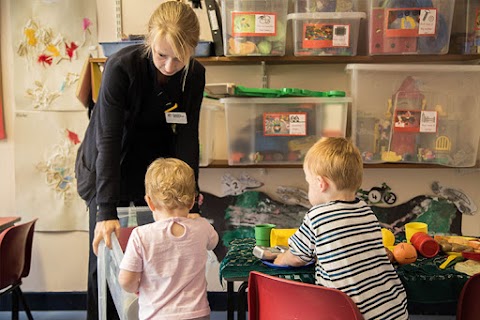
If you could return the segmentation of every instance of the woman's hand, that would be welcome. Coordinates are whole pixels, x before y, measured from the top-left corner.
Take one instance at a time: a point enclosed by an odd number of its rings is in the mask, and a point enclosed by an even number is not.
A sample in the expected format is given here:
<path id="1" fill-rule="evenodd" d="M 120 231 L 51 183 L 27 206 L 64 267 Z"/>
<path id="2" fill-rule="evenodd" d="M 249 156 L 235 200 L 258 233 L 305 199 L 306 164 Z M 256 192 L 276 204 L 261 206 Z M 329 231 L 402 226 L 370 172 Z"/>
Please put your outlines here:
<path id="1" fill-rule="evenodd" d="M 187 217 L 190 219 L 195 219 L 201 217 L 200 214 L 196 213 L 189 213 Z"/>
<path id="2" fill-rule="evenodd" d="M 94 234 L 94 238 L 92 244 L 95 255 L 98 255 L 98 247 L 101 241 L 104 240 L 107 247 L 112 249 L 111 236 L 112 232 L 116 232 L 115 233 L 118 239 L 120 235 L 120 225 L 119 220 L 115 219 L 116 220 L 110 220 L 100 221 L 96 223 Z"/>

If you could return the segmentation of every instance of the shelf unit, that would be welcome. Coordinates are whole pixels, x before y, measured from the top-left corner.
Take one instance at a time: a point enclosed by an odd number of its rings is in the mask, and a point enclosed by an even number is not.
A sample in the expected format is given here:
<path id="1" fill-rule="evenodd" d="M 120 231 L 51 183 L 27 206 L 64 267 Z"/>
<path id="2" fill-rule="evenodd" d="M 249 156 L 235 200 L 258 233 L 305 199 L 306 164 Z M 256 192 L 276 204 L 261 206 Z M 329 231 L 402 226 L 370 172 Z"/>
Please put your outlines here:
<path id="1" fill-rule="evenodd" d="M 291 64 L 336 64 L 359 63 L 442 63 L 452 62 L 480 63 L 480 54 L 470 55 L 449 54 L 445 55 L 406 55 L 362 56 L 311 56 L 307 57 L 293 56 L 243 56 L 227 57 L 223 56 L 219 57 L 201 57 L 195 58 L 204 65 L 209 66 L 236 65 L 258 64 L 265 63 L 274 65 Z M 91 58 L 90 63 L 104 63 L 107 58 Z"/>
<path id="2" fill-rule="evenodd" d="M 459 167 L 449 167 L 436 164 L 420 163 L 388 163 L 368 164 L 364 164 L 364 169 L 432 169 L 455 169 L 459 170 L 464 169 L 480 168 L 480 162 L 477 162 L 474 167 L 467 167 L 463 168 Z M 208 167 L 200 167 L 204 169 L 213 168 L 239 168 L 262 169 L 267 169 L 290 168 L 302 168 L 302 164 L 266 164 L 244 165 L 229 165 L 227 160 L 214 160 Z"/>
<path id="3" fill-rule="evenodd" d="M 266 65 L 319 64 L 337 64 L 360 63 L 447 63 L 480 64 L 480 54 L 467 55 L 453 54 L 447 54 L 445 55 L 387 55 L 365 56 L 311 56 L 307 57 L 287 56 L 259 56 L 201 57 L 195 58 L 205 66 L 249 65 L 259 64 Z M 470 169 L 473 167 L 465 168 L 449 167 L 435 164 L 419 163 L 410 164 L 406 163 L 381 163 L 377 164 L 365 164 L 363 168 L 370 169 Z M 229 166 L 227 160 L 214 160 L 211 164 L 203 169 L 214 168 L 302 168 L 302 164 L 273 164 L 241 165 Z M 100 85 L 101 74 L 99 66 L 106 62 L 107 58 L 89 58 L 92 75 L 92 95 L 95 102 L 98 93 L 98 89 Z M 473 168 L 480 168 L 480 162 L 477 162 Z"/>

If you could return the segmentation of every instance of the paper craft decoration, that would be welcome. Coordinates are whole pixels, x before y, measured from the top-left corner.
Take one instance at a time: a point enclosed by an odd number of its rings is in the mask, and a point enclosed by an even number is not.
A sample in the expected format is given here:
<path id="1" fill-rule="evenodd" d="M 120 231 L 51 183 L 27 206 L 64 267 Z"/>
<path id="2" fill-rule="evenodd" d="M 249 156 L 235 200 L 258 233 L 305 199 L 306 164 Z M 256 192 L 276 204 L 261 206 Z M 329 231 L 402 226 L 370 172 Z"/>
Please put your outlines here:
<path id="1" fill-rule="evenodd" d="M 15 190 L 17 211 L 22 214 L 22 219 L 29 220 L 36 217 L 39 219 L 35 228 L 40 231 L 57 231 L 88 230 L 88 215 L 85 202 L 79 198 L 76 189 L 76 183 L 74 175 L 74 166 L 77 150 L 86 128 L 88 121 L 84 111 L 78 112 L 17 112 L 14 119 L 15 123 Z"/>
<path id="2" fill-rule="evenodd" d="M 76 182 L 73 173 L 76 151 L 84 133 L 88 122 L 87 112 L 82 104 L 76 97 L 76 90 L 85 61 L 89 56 L 89 47 L 97 45 L 96 34 L 96 0 L 79 1 L 75 0 L 49 1 L 17 0 L 11 2 L 10 19 L 14 53 L 13 57 L 15 113 L 14 123 L 15 133 L 15 166 L 16 208 L 25 220 L 39 218 L 36 227 L 38 231 L 57 231 L 88 230 L 88 215 L 85 202 L 81 200 L 76 191 Z"/>
<path id="3" fill-rule="evenodd" d="M 96 36 L 96 4 L 94 0 L 78 1 L 72 0 L 52 1 L 17 0 L 11 3 L 11 25 L 14 53 L 14 71 L 15 76 L 14 91 L 17 110 L 76 110 L 82 108 L 81 104 L 75 97 L 75 90 L 85 58 L 89 56 L 89 46 L 97 45 Z"/>

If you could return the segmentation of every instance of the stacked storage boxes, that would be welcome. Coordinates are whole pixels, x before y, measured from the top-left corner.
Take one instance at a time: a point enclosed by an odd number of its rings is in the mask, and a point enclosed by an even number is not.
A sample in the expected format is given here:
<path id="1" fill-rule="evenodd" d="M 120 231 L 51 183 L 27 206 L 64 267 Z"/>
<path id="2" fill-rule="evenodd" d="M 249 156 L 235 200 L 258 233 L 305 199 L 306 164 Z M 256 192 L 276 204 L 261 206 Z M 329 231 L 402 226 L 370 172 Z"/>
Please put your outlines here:
<path id="1" fill-rule="evenodd" d="M 283 56 L 285 53 L 286 35 L 286 20 L 288 5 L 288 1 L 280 0 L 222 0 L 222 18 L 224 50 L 226 56 L 256 56 L 260 55 L 275 56 Z"/>
<path id="2" fill-rule="evenodd" d="M 371 55 L 400 54 L 445 54 L 448 52 L 455 0 L 370 0 L 369 19 L 369 52 Z"/>
<path id="3" fill-rule="evenodd" d="M 357 47 L 360 25 L 360 20 L 366 18 L 366 14 L 362 12 L 355 12 L 356 8 L 356 1 L 351 0 L 339 1 L 331 1 L 297 0 L 295 3 L 295 13 L 288 14 L 287 19 L 292 21 L 292 25 L 295 56 L 315 56 L 332 55 L 355 56 L 357 53 Z"/>
<path id="4" fill-rule="evenodd" d="M 244 98 L 225 98 L 221 100 L 225 105 L 228 148 L 228 165 L 269 164 L 301 164 L 306 151 L 322 136 L 346 136 L 347 108 L 352 99 L 344 97 L 314 97 Z"/>
<path id="5" fill-rule="evenodd" d="M 352 137 L 361 152 L 365 163 L 396 162 L 437 164 L 454 167 L 470 167 L 475 165 L 480 137 L 480 95 L 478 89 L 480 85 L 480 66 L 444 65 L 402 65 L 350 64 L 346 68 L 351 78 L 351 90 L 353 102 L 352 113 Z"/>
<path id="6" fill-rule="evenodd" d="M 480 53 L 480 0 L 458 0 L 455 4 L 455 8 L 452 29 L 452 33 L 450 47 L 450 53 L 471 54 L 476 54 Z"/>

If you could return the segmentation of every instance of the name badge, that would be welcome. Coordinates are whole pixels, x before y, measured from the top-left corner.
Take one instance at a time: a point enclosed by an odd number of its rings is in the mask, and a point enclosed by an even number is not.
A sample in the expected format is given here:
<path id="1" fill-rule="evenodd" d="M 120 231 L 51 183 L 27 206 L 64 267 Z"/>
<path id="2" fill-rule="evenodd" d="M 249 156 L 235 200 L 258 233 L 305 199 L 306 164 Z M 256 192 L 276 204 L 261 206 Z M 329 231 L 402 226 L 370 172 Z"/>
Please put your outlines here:
<path id="1" fill-rule="evenodd" d="M 174 124 L 187 124 L 187 117 L 185 112 L 167 112 L 165 113 L 166 121 L 167 123 Z"/>

